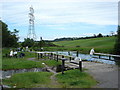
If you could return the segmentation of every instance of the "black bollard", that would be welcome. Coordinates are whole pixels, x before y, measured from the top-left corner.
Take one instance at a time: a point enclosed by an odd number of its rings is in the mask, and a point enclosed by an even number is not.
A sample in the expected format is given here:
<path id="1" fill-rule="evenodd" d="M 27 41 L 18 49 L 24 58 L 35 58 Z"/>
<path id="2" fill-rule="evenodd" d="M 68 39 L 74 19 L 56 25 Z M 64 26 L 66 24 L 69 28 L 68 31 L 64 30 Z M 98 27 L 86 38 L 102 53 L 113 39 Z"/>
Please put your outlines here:
<path id="1" fill-rule="evenodd" d="M 60 59 L 62 60 L 62 74 L 64 74 L 64 68 L 65 60 L 68 60 L 65 58 Z"/>
<path id="2" fill-rule="evenodd" d="M 53 54 L 52 52 L 50 56 L 51 58 L 49 59 L 53 59 Z"/>
<path id="3" fill-rule="evenodd" d="M 46 53 L 44 53 L 45 58 L 46 60 Z"/>
<path id="4" fill-rule="evenodd" d="M 99 55 L 99 60 L 101 57 L 101 55 Z"/>
<path id="5" fill-rule="evenodd" d="M 62 60 L 62 74 L 64 74 L 64 62 L 66 61 Z"/>
<path id="6" fill-rule="evenodd" d="M 39 52 L 38 54 L 38 60 L 39 58 Z"/>
<path id="7" fill-rule="evenodd" d="M 44 57 L 43 56 L 42 52 L 40 55 L 40 58 Z"/>
<path id="8" fill-rule="evenodd" d="M 70 51 L 68 51 L 68 55 L 70 55 Z"/>
<path id="9" fill-rule="evenodd" d="M 37 57 L 37 53 L 35 53 L 35 57 Z"/>
<path id="10" fill-rule="evenodd" d="M 71 62 L 72 57 L 68 57 L 70 58 L 69 61 Z"/>
<path id="11" fill-rule="evenodd" d="M 56 54 L 54 54 L 54 60 L 56 60 Z"/>
<path id="12" fill-rule="evenodd" d="M 82 73 L 82 61 L 79 61 L 79 68 Z"/>
<path id="13" fill-rule="evenodd" d="M 3 85 L 1 85 L 1 90 L 4 90 Z"/>
<path id="14" fill-rule="evenodd" d="M 57 63 L 58 61 L 58 54 L 57 56 Z"/>
<path id="15" fill-rule="evenodd" d="M 48 59 L 50 59 L 50 54 L 48 52 Z"/>

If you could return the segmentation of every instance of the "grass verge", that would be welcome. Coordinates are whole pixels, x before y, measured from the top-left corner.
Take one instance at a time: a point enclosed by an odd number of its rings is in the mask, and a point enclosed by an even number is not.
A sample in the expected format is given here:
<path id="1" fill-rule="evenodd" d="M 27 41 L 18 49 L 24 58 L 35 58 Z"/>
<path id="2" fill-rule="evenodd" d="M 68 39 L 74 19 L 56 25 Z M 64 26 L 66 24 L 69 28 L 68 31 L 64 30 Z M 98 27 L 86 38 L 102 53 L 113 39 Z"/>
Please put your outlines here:
<path id="1" fill-rule="evenodd" d="M 53 74 L 49 72 L 28 72 L 28 73 L 14 74 L 11 78 L 7 79 L 4 79 L 3 82 L 4 85 L 8 85 L 12 87 L 13 89 L 13 86 L 16 86 L 16 88 L 25 88 L 40 87 L 47 87 L 48 84 L 49 86 L 50 80 L 50 76 Z"/>
<path id="2" fill-rule="evenodd" d="M 77 70 L 73 70 L 65 71 L 64 75 L 60 74 L 62 73 L 56 75 L 56 77 L 58 81 L 58 82 L 62 84 L 63 88 L 90 88 L 95 85 L 97 84 L 96 80 L 95 80 L 88 74 L 84 72 L 80 72 L 80 71 L 76 69 Z"/>

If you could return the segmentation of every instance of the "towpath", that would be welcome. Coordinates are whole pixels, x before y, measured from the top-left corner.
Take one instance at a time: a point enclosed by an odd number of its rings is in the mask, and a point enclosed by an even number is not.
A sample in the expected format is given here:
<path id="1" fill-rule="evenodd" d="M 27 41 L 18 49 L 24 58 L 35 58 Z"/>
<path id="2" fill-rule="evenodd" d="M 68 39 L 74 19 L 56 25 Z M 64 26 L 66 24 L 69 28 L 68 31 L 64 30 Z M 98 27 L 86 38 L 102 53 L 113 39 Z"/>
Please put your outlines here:
<path id="1" fill-rule="evenodd" d="M 92 77 L 93 75 L 93 78 L 97 80 L 99 83 L 95 86 L 92 88 L 118 88 L 118 66 L 114 65 L 111 65 L 102 63 L 88 62 L 83 62 L 83 67 L 87 69 L 89 69 L 85 71 L 88 72 Z"/>

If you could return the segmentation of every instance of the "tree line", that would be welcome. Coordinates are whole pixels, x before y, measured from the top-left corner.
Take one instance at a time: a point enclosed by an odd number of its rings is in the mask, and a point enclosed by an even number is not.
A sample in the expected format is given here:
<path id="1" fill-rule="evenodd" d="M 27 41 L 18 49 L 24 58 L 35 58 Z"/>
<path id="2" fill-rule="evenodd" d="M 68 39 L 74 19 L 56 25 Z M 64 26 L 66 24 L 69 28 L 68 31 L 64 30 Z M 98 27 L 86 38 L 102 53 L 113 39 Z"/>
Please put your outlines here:
<path id="1" fill-rule="evenodd" d="M 87 39 L 95 38 L 104 37 L 110 37 L 111 35 L 103 35 L 100 33 L 97 35 L 94 34 L 93 36 L 80 37 L 76 37 L 70 38 L 72 37 L 64 38 L 66 37 L 62 38 L 58 38 L 54 40 L 53 39 L 53 43 L 55 41 L 69 41 L 74 40 Z M 113 35 L 112 36 L 116 36 L 117 35 Z"/>
<path id="2" fill-rule="evenodd" d="M 3 22 L 0 20 L 0 25 L 2 25 L 2 47 L 17 47 L 18 46 L 18 42 L 19 36 L 18 38 L 17 34 L 19 31 L 15 29 L 14 30 L 12 33 L 9 29 L 8 31 L 8 25 Z"/>

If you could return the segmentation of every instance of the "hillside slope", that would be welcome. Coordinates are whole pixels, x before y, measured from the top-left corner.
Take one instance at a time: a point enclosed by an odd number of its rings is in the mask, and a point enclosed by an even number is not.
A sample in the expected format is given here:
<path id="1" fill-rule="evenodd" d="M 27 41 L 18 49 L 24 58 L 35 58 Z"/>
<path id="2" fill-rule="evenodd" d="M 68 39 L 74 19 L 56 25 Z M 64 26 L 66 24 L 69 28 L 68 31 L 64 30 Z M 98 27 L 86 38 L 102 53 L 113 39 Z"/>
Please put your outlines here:
<path id="1" fill-rule="evenodd" d="M 112 36 L 114 37 L 108 37 L 98 38 L 86 39 L 76 40 L 70 41 L 66 41 L 52 42 L 56 45 L 62 46 L 70 48 L 71 46 L 71 48 L 78 47 L 81 49 L 86 49 L 95 48 L 98 52 L 102 52 L 100 51 L 104 52 L 106 51 L 104 50 L 108 50 L 106 52 L 108 53 L 112 53 L 112 49 L 113 50 L 116 39 L 116 37 Z"/>

